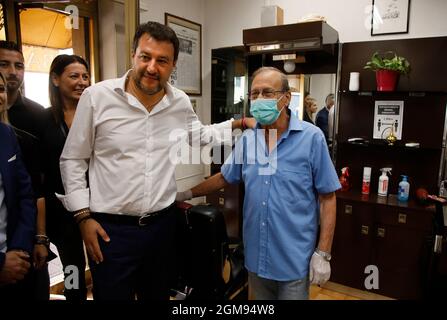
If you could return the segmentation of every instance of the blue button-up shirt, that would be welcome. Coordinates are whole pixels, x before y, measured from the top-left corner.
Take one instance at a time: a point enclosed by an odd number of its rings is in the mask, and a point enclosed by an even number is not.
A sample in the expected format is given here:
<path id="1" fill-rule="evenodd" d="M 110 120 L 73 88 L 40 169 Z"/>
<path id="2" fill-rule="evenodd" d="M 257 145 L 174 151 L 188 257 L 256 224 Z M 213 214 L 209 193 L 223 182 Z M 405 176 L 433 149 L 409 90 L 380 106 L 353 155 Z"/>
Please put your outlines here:
<path id="1" fill-rule="evenodd" d="M 265 140 L 264 132 L 259 125 L 256 130 L 247 130 L 236 144 L 235 148 L 221 169 L 224 179 L 232 184 L 244 181 L 245 189 L 243 229 L 244 235 L 245 267 L 261 277 L 281 281 L 288 281 L 302 279 L 308 275 L 310 258 L 315 248 L 319 216 L 318 194 L 332 193 L 341 187 L 327 148 L 324 136 L 319 128 L 291 116 L 288 130 L 281 135 L 275 147 L 269 155 Z"/>

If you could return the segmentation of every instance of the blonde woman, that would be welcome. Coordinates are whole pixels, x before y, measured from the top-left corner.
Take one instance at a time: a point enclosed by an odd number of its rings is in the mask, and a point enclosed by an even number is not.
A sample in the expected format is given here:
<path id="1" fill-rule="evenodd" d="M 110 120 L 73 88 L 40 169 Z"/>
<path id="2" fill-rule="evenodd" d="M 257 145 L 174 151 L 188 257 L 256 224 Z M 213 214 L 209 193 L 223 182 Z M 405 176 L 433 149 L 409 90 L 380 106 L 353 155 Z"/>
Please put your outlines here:
<path id="1" fill-rule="evenodd" d="M 315 123 L 313 120 L 313 114 L 315 114 L 318 108 L 316 101 L 316 100 L 308 95 L 308 96 L 305 97 L 304 101 L 304 105 L 303 120 L 308 122 L 312 124 L 316 124 Z"/>

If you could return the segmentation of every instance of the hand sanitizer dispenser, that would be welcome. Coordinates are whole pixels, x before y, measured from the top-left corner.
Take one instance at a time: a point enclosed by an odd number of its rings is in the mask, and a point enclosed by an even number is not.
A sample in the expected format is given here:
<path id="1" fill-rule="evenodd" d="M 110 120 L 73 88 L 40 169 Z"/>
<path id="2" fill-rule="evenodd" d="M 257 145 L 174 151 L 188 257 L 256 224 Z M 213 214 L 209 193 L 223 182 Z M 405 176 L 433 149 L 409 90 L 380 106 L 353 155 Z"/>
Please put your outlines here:
<path id="1" fill-rule="evenodd" d="M 404 175 L 402 175 L 402 180 L 399 184 L 398 193 L 398 201 L 402 201 L 403 202 L 408 201 L 409 197 L 409 191 L 410 185 L 408 181 L 408 177 Z"/>

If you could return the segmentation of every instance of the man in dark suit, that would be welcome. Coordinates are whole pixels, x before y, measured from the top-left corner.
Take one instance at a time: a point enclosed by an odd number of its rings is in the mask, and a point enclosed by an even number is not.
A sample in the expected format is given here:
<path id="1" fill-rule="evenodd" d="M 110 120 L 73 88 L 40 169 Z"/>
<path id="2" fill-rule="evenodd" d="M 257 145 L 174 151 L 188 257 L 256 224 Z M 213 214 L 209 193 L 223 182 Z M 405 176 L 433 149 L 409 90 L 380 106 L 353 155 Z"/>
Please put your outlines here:
<path id="1" fill-rule="evenodd" d="M 40 300 L 48 300 L 50 283 L 47 263 L 49 252 L 49 240 L 46 233 L 45 201 L 43 197 L 42 176 L 42 161 L 45 156 L 41 151 L 41 139 L 45 115 L 45 111 L 44 107 L 24 96 L 21 91 L 24 82 L 25 70 L 25 63 L 23 54 L 20 47 L 16 43 L 9 41 L 0 41 L 0 70 L 6 78 L 7 82 L 7 109 L 8 121 L 13 128 L 18 141 L 22 156 L 22 160 L 30 176 L 34 195 L 37 202 L 38 212 L 38 216 L 36 230 L 35 245 L 32 254 L 33 264 L 29 281 L 30 287 L 35 293 L 35 299 Z"/>
<path id="2" fill-rule="evenodd" d="M 28 298 L 29 293 L 24 290 L 23 281 L 30 268 L 30 256 L 33 250 L 36 221 L 36 206 L 29 176 L 26 169 L 22 163 L 20 151 L 14 132 L 11 128 L 4 124 L 0 123 L 0 237 L 0 301 L 7 299 L 24 299 Z"/>
<path id="3" fill-rule="evenodd" d="M 333 117 L 330 117 L 330 112 L 334 105 L 334 94 L 331 93 L 326 97 L 325 102 L 325 106 L 317 113 L 316 120 L 316 124 L 323 132 L 327 142 L 328 146 L 330 146 L 332 142 L 332 122 L 331 124 L 329 123 L 333 121 Z"/>

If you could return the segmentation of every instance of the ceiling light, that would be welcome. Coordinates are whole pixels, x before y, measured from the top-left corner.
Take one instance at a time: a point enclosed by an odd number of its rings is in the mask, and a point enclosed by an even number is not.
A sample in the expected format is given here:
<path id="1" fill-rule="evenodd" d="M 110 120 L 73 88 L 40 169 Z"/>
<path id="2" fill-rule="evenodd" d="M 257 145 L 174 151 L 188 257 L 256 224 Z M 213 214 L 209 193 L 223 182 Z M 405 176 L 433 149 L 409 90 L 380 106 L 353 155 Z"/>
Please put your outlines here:
<path id="1" fill-rule="evenodd" d="M 284 62 L 284 67 L 283 65 L 284 70 L 288 73 L 290 73 L 294 71 L 295 71 L 295 62 L 292 60 L 287 60 L 285 61 Z"/>

